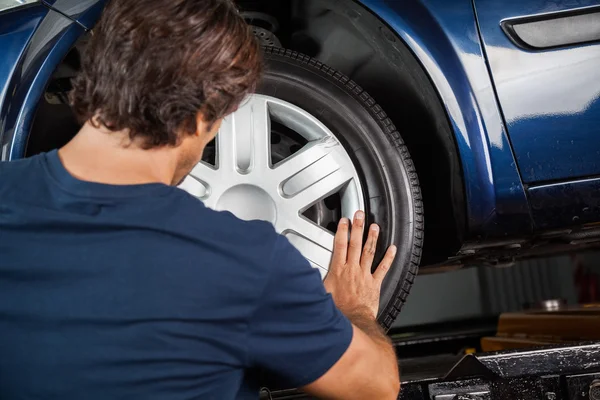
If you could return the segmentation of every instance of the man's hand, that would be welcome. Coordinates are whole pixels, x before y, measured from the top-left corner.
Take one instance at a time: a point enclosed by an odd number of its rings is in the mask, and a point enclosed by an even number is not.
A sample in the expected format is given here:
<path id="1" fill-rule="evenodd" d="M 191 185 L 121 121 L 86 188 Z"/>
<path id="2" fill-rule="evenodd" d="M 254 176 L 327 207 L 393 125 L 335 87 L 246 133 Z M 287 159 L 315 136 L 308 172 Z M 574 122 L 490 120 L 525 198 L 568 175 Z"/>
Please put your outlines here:
<path id="1" fill-rule="evenodd" d="M 349 220 L 341 220 L 335 239 L 335 245 L 332 263 L 324 283 L 327 291 L 331 293 L 335 304 L 353 324 L 353 339 L 348 349 L 339 361 L 321 378 L 303 388 L 306 392 L 320 398 L 352 400 L 361 400 L 367 398 L 386 400 L 397 399 L 400 387 L 399 373 L 396 355 L 390 340 L 376 320 L 379 307 L 380 289 L 397 251 L 395 246 L 390 247 L 376 271 L 372 274 L 372 266 L 379 230 L 377 225 L 371 225 L 364 249 L 362 245 L 365 217 L 364 212 L 358 212 L 355 216 L 349 240 L 348 241 Z"/>
<path id="2" fill-rule="evenodd" d="M 360 211 L 355 214 L 350 236 L 348 241 L 349 221 L 345 218 L 340 221 L 336 235 L 332 260 L 329 272 L 324 281 L 325 288 L 331 294 L 338 308 L 347 316 L 361 315 L 370 319 L 376 319 L 379 308 L 381 285 L 395 257 L 397 250 L 395 246 L 390 247 L 376 270 L 372 274 L 372 268 L 380 227 L 374 224 L 370 226 L 366 243 L 363 250 L 362 241 L 364 232 L 365 218 L 364 212 Z"/>

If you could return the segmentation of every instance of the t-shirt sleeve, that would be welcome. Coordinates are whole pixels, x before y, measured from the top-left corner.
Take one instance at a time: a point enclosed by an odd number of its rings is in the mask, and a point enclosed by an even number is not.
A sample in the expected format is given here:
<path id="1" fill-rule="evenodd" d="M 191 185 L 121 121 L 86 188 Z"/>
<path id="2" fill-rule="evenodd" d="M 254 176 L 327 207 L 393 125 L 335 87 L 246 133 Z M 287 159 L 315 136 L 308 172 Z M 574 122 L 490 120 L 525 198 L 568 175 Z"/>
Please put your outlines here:
<path id="1" fill-rule="evenodd" d="M 308 262 L 283 236 L 277 239 L 271 273 L 258 307 L 250 323 L 249 346 L 249 355 L 251 364 L 269 371 L 292 387 L 301 387 L 313 382 L 322 376 L 338 361 L 348 348 L 352 339 L 353 331 L 351 323 L 336 307 L 330 294 L 326 292 L 319 271 L 313 268 Z"/>

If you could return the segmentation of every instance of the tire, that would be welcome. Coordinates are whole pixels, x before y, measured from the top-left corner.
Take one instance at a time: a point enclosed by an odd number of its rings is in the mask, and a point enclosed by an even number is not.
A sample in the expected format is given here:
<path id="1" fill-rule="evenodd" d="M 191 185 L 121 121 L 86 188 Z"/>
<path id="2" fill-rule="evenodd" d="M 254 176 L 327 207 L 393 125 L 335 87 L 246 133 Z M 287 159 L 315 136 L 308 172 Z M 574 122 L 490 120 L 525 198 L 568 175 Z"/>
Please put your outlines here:
<path id="1" fill-rule="evenodd" d="M 378 319 L 384 329 L 389 330 L 405 302 L 418 270 L 423 242 L 424 221 L 422 199 L 417 174 L 407 148 L 393 123 L 371 97 L 355 83 L 340 73 L 307 56 L 280 48 L 268 47 L 263 50 L 267 66 L 263 80 L 257 89 L 257 93 L 278 98 L 293 104 L 315 116 L 333 132 L 345 148 L 354 164 L 360 178 L 366 207 L 367 222 L 380 224 L 381 231 L 374 265 L 379 262 L 388 246 L 395 243 L 400 250 L 383 284 Z"/>

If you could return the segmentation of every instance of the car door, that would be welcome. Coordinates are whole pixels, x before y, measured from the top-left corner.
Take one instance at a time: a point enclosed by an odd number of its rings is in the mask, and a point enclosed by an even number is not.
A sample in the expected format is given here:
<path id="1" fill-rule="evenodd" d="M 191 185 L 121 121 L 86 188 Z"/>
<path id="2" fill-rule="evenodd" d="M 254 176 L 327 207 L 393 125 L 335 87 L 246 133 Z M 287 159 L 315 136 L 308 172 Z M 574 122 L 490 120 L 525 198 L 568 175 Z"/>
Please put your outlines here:
<path id="1" fill-rule="evenodd" d="M 600 176 L 600 0 L 473 0 L 493 81 L 523 182 L 532 186 Z"/>

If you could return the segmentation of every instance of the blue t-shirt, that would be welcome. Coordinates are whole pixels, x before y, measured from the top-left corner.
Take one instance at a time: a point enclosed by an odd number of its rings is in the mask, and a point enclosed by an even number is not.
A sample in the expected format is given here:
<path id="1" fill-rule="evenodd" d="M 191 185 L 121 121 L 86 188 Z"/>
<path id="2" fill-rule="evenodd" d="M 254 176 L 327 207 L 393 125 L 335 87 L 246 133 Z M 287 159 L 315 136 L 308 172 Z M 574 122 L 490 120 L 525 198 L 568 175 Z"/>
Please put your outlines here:
<path id="1" fill-rule="evenodd" d="M 319 274 L 269 223 L 241 221 L 229 213 L 213 211 L 182 190 L 161 184 L 115 186 L 81 181 L 68 174 L 55 151 L 24 160 L 0 164 L 0 399 L 88 400 L 125 399 L 257 399 L 259 386 L 251 377 L 259 370 L 269 371 L 290 387 L 304 386 L 323 375 L 345 352 L 352 338 L 352 327 L 325 291 Z"/>

